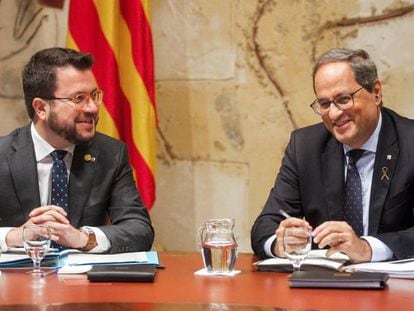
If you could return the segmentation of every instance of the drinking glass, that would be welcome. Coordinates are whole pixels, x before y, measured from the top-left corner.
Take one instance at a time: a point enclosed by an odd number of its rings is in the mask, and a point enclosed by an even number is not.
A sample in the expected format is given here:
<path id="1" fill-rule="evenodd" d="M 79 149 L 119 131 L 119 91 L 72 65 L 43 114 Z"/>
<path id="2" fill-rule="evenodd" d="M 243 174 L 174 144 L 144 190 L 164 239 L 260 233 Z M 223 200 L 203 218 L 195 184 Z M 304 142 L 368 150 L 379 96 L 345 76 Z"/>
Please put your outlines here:
<path id="1" fill-rule="evenodd" d="M 302 227 L 291 227 L 284 230 L 283 240 L 284 252 L 287 257 L 291 262 L 293 266 L 293 271 L 299 271 L 302 264 L 304 260 L 308 254 L 311 248 L 311 232 L 309 229 Z"/>
<path id="2" fill-rule="evenodd" d="M 205 268 L 208 272 L 219 273 L 228 273 L 233 271 L 237 256 L 237 244 L 234 231 L 235 223 L 235 219 L 213 219 L 207 221 L 200 227 L 199 231 L 200 237 L 201 251 Z"/>
<path id="3" fill-rule="evenodd" d="M 40 267 L 41 260 L 45 257 L 50 246 L 50 240 L 51 236 L 49 227 L 44 225 L 27 225 L 23 227 L 23 240 L 24 248 L 26 252 L 32 260 L 34 268 L 30 273 L 36 276 L 42 276 L 43 272 Z"/>

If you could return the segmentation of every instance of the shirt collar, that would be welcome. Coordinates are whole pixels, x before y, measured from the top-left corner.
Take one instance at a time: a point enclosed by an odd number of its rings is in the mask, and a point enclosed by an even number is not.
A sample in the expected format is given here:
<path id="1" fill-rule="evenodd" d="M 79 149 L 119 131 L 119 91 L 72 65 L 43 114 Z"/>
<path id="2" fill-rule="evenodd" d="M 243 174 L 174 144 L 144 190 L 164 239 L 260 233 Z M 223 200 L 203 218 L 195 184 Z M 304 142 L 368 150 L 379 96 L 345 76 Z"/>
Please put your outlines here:
<path id="1" fill-rule="evenodd" d="M 38 162 L 49 156 L 52 151 L 56 150 L 57 149 L 53 147 L 42 138 L 37 131 L 35 127 L 33 121 L 31 124 L 31 134 L 34 146 L 36 161 Z M 68 147 L 63 149 L 64 150 L 65 150 L 72 155 L 74 151 L 75 145 L 72 145 Z"/>
<path id="2" fill-rule="evenodd" d="M 380 131 L 382 123 L 382 115 L 380 110 L 380 114 L 378 122 L 376 128 L 373 133 L 370 137 L 359 149 L 362 149 L 371 152 L 376 153 L 377 146 L 379 138 Z M 343 144 L 343 146 L 345 154 L 352 149 L 354 149 L 345 144 Z"/>

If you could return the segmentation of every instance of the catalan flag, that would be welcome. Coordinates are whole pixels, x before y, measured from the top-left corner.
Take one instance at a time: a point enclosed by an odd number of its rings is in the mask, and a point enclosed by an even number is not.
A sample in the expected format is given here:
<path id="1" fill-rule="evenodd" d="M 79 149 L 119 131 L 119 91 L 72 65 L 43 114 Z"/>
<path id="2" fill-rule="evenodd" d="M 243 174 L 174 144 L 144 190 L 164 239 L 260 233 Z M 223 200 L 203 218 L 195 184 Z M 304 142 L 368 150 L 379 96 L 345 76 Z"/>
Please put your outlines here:
<path id="1" fill-rule="evenodd" d="M 69 9 L 67 47 L 81 51 L 93 53 L 95 61 L 93 72 L 98 85 L 104 92 L 104 102 L 100 109 L 100 117 L 97 130 L 127 142 L 132 168 L 133 166 L 136 182 L 144 204 L 150 209 L 153 205 L 155 200 L 156 139 L 155 134 L 157 123 L 154 87 L 154 75 L 152 37 L 150 22 L 149 0 L 71 0 Z"/>

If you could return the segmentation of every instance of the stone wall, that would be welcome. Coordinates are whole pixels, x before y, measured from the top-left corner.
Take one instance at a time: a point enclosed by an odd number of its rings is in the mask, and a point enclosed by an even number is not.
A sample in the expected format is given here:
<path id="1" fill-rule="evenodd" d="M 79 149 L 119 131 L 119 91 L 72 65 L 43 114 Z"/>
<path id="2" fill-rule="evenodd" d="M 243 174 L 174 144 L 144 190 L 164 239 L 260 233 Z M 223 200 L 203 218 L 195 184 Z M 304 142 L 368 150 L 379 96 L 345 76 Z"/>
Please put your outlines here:
<path id="1" fill-rule="evenodd" d="M 384 104 L 409 117 L 414 117 L 411 101 L 414 97 L 414 89 L 410 86 L 414 80 L 414 43 L 410 39 L 414 30 L 414 1 L 367 0 L 152 0 L 152 26 L 154 39 L 157 107 L 159 120 L 158 149 L 157 201 L 151 213 L 156 231 L 156 249 L 174 251 L 192 251 L 197 249 L 197 229 L 207 218 L 228 217 L 235 218 L 240 251 L 251 251 L 249 237 L 250 227 L 261 209 L 273 184 L 291 130 L 321 121 L 309 107 L 314 97 L 311 82 L 311 66 L 316 57 L 326 50 L 333 47 L 365 48 L 376 61 L 384 87 Z M 0 133 L 5 134 L 15 127 L 27 122 L 21 91 L 20 72 L 24 63 L 33 52 L 44 47 L 65 44 L 67 1 L 63 10 L 42 7 L 34 1 L 1 0 L 0 6 L 0 111 L 2 118 Z"/>

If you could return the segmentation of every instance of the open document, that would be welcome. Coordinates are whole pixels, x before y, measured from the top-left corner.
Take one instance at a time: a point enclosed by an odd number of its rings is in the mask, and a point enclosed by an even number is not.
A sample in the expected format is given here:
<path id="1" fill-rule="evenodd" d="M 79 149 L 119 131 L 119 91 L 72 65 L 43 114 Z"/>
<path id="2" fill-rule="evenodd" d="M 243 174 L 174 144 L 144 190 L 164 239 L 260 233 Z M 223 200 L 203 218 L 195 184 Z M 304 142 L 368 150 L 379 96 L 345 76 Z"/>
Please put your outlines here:
<path id="1" fill-rule="evenodd" d="M 409 259 L 401 260 L 396 261 L 382 262 L 363 263 L 350 265 L 346 266 L 345 271 L 350 272 L 356 271 L 363 272 L 383 272 L 388 273 L 391 278 L 403 278 L 414 279 L 414 257 Z"/>
<path id="2" fill-rule="evenodd" d="M 41 263 L 42 268 L 58 268 L 66 266 L 95 265 L 135 264 L 159 265 L 158 255 L 156 251 L 140 252 L 134 252 L 114 254 L 103 254 L 83 253 L 78 250 L 71 249 L 67 249 L 62 251 L 49 251 Z M 29 268 L 33 265 L 31 258 L 24 252 L 24 249 L 14 249 L 10 252 L 2 253 L 0 257 L 0 269 L 6 269 Z"/>
<path id="3" fill-rule="evenodd" d="M 392 278 L 403 278 L 414 279 L 414 258 L 411 258 L 402 260 L 383 262 L 371 262 L 355 264 L 350 264 L 349 257 L 341 253 L 336 253 L 329 257 L 326 256 L 326 250 L 311 250 L 301 267 L 301 271 L 313 271 L 328 270 L 344 272 L 358 272 L 387 273 Z M 292 272 L 293 268 L 291 262 L 286 258 L 275 257 L 259 261 L 254 263 L 258 271 Z"/>
<path id="4" fill-rule="evenodd" d="M 327 250 L 311 250 L 307 257 L 304 261 L 300 269 L 305 271 L 324 270 L 331 270 L 342 271 L 345 264 L 349 261 L 349 257 L 341 253 L 336 253 L 329 257 L 326 256 Z M 288 272 L 292 272 L 293 270 L 292 264 L 290 260 L 286 258 L 275 257 L 259 261 L 254 264 L 258 271 L 265 271 Z"/>

